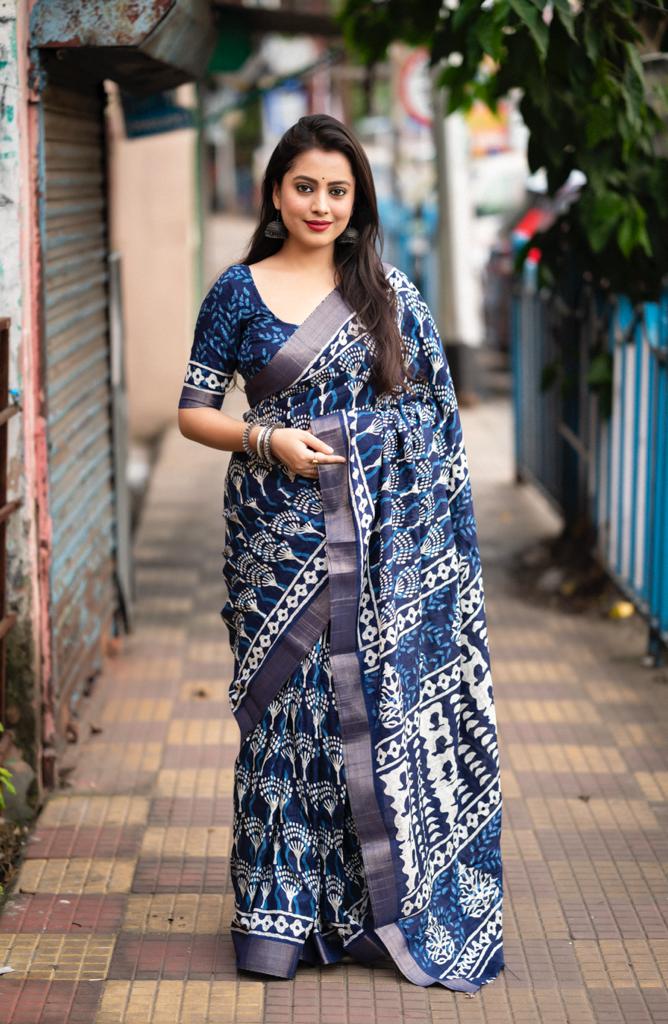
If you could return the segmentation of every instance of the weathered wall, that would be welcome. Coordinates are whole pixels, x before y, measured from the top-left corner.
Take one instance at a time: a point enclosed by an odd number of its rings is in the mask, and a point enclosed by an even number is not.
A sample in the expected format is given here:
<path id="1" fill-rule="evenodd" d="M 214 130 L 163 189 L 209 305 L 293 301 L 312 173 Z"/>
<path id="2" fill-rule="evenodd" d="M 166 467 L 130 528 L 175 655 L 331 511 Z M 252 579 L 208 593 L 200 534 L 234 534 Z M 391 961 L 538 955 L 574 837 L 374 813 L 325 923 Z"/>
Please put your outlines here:
<path id="1" fill-rule="evenodd" d="M 7 605 L 18 612 L 18 623 L 7 636 L 7 703 L 6 720 L 25 759 L 34 768 L 38 768 L 40 756 L 40 726 L 36 711 L 41 704 L 39 663 L 41 623 L 37 554 L 38 548 L 35 509 L 44 505 L 39 493 L 46 487 L 45 462 L 37 453 L 44 450 L 37 439 L 44 436 L 44 425 L 36 403 L 39 399 L 35 386 L 37 349 L 33 328 L 33 308 L 38 276 L 33 257 L 33 227 L 34 199 L 31 186 L 30 114 L 27 87 L 27 3 L 14 0 L 0 0 L 0 316 L 11 318 L 10 351 L 10 387 L 22 405 L 21 413 L 10 420 L 8 435 L 8 497 L 21 497 L 23 504 L 8 520 Z M 34 774 L 10 756 L 22 796 L 27 793 Z"/>
<path id="2" fill-rule="evenodd" d="M 196 187 L 195 130 L 185 129 L 129 140 L 125 138 L 119 101 L 112 92 L 109 107 L 110 130 L 111 246 L 121 253 L 130 431 L 132 439 L 149 440 L 173 423 L 184 370 L 184 341 L 189 348 L 192 333 L 196 256 L 198 241 L 195 207 Z M 180 89 L 184 105 L 188 100 L 190 85 Z"/>

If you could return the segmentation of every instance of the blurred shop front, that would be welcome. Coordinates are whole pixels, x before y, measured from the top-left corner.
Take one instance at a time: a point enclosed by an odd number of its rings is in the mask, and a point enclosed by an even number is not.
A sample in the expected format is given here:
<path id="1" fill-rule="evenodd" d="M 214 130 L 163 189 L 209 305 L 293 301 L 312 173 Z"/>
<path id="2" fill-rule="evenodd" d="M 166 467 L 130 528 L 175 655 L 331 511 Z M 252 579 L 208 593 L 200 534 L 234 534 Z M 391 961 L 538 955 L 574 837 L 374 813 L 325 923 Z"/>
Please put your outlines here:
<path id="1" fill-rule="evenodd" d="M 17 629 L 7 644 L 6 743 L 17 742 L 38 792 L 57 781 L 57 761 L 65 743 L 77 738 L 77 704 L 89 688 L 117 634 L 131 626 L 133 596 L 130 511 L 126 467 L 129 436 L 120 259 L 112 239 L 113 206 L 124 201 L 110 186 L 109 94 L 114 88 L 129 96 L 146 97 L 191 81 L 206 65 L 217 39 L 207 0 L 163 0 L 82 4 L 69 0 L 37 0 L 28 16 L 22 3 L 10 4 L 14 37 L 22 44 L 14 64 L 17 116 L 16 178 L 28 215 L 18 221 L 21 250 L 30 254 L 22 279 L 15 282 L 14 293 L 2 298 L 3 304 L 30 311 L 22 323 L 16 316 L 10 336 L 10 369 L 22 410 L 21 429 L 9 451 L 9 475 L 22 495 L 21 520 L 8 536 L 8 596 L 17 614 Z"/>

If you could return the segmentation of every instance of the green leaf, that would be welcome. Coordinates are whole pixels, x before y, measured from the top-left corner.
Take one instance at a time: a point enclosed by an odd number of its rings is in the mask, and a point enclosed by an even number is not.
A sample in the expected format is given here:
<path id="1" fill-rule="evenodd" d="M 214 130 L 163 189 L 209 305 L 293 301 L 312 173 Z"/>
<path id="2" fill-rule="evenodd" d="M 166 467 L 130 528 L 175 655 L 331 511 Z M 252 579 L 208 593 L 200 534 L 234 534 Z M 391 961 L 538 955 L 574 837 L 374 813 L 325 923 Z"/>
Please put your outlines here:
<path id="1" fill-rule="evenodd" d="M 574 16 L 569 0 L 554 0 L 554 7 L 559 20 L 573 41 L 576 42 L 577 40 L 575 29 Z"/>
<path id="2" fill-rule="evenodd" d="M 599 104 L 591 106 L 587 112 L 586 125 L 586 138 L 588 146 L 593 147 L 603 140 L 609 138 L 614 137 L 617 131 L 616 116 L 612 110 Z"/>
<path id="3" fill-rule="evenodd" d="M 543 20 L 541 13 L 530 0 L 509 0 L 510 6 L 524 23 L 531 35 L 541 58 L 544 59 L 547 53 L 549 38 L 549 30 L 547 25 Z"/>
<path id="4" fill-rule="evenodd" d="M 608 384 L 612 379 L 612 360 L 610 354 L 603 352 L 599 352 L 591 359 L 587 375 L 587 381 L 590 386 L 595 387 Z"/>
<path id="5" fill-rule="evenodd" d="M 503 27 L 492 17 L 481 15 L 475 24 L 474 29 L 475 35 L 485 53 L 487 53 L 494 61 L 500 61 L 505 51 Z"/>
<path id="6" fill-rule="evenodd" d="M 598 195 L 586 197 L 584 205 L 587 215 L 589 241 L 594 251 L 599 252 L 603 249 L 626 210 L 626 203 L 621 196 L 611 191 L 604 191 Z"/>

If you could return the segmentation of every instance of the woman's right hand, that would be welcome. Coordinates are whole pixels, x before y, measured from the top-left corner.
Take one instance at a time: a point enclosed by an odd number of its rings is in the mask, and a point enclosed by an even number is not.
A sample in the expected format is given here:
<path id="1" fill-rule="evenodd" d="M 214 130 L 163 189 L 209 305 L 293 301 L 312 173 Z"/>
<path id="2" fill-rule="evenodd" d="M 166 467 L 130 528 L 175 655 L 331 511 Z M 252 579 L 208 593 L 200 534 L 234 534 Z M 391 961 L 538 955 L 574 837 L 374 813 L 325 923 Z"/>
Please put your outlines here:
<path id="1" fill-rule="evenodd" d="M 299 474 L 312 479 L 318 478 L 318 466 L 313 464 L 313 458 L 317 456 L 319 464 L 328 463 L 346 463 L 346 457 L 334 454 L 333 449 L 322 440 L 307 430 L 285 427 L 275 428 L 271 436 L 271 451 L 282 463 L 290 475 Z"/>

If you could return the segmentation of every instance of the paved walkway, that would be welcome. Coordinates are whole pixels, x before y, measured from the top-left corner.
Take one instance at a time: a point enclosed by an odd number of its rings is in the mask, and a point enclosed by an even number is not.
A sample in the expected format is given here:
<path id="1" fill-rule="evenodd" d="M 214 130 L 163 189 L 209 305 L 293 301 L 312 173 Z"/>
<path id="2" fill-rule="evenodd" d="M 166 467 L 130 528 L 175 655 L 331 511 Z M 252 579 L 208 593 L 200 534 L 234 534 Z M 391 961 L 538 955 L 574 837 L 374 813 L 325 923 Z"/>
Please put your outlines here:
<path id="1" fill-rule="evenodd" d="M 548 609 L 520 591 L 509 569 L 512 554 L 558 526 L 534 490 L 512 484 L 509 408 L 503 399 L 462 412 L 472 473 L 483 556 L 502 763 L 506 971 L 472 997 L 438 988 L 420 989 L 402 980 L 392 967 L 369 969 L 356 965 L 300 969 L 294 983 L 236 977 L 228 925 L 232 910 L 227 857 L 230 844 L 232 774 L 238 732 L 226 705 L 232 660 L 222 622 L 222 486 L 227 456 L 189 443 L 174 430 L 166 438 L 150 491 L 136 547 L 138 594 L 136 631 L 99 681 L 92 702 L 69 787 L 51 797 L 33 835 L 13 893 L 0 917 L 0 963 L 11 963 L 16 973 L 0 977 L 0 1024 L 212 1024 L 216 1022 L 370 1024 L 410 1021 L 422 1024 L 668 1022 L 668 693 L 663 672 L 639 668 L 646 633 L 640 622 L 612 623 L 594 615 L 574 616 Z M 243 407 L 229 402 L 225 409 L 237 416 Z"/>

